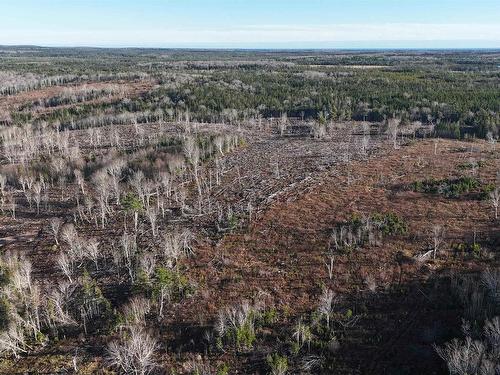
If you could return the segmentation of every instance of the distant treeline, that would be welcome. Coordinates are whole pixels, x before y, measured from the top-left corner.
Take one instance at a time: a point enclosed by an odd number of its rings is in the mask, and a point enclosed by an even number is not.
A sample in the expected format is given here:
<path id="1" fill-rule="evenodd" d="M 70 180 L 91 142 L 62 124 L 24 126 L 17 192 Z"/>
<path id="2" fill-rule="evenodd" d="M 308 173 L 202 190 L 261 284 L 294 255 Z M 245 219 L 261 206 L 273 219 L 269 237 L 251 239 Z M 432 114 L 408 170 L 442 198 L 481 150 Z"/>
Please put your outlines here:
<path id="1" fill-rule="evenodd" d="M 155 50 L 42 49 L 35 47 L 26 48 L 21 55 L 8 48 L 1 51 L 0 71 L 10 72 L 12 82 L 23 82 L 21 76 L 28 76 L 29 86 L 39 87 L 35 77 L 43 82 L 57 73 L 81 82 L 77 77 L 124 79 L 153 79 L 158 83 L 151 91 L 139 97 L 91 106 L 80 103 L 73 109 L 55 110 L 42 120 L 64 123 L 87 123 L 84 117 L 128 116 L 132 113 L 154 113 L 153 117 L 136 116 L 143 119 L 166 118 L 186 118 L 204 122 L 239 121 L 262 117 L 281 117 L 285 112 L 288 116 L 325 121 L 338 121 L 349 120 L 379 122 L 396 117 L 404 123 L 419 122 L 433 127 L 437 135 L 445 137 L 488 136 L 499 137 L 500 73 L 498 66 L 499 51 L 387 51 L 383 52 L 273 51 L 211 51 Z M 28 113 L 12 113 L 12 118 L 18 121 L 32 121 Z M 32 64 L 42 60 L 45 64 Z"/>

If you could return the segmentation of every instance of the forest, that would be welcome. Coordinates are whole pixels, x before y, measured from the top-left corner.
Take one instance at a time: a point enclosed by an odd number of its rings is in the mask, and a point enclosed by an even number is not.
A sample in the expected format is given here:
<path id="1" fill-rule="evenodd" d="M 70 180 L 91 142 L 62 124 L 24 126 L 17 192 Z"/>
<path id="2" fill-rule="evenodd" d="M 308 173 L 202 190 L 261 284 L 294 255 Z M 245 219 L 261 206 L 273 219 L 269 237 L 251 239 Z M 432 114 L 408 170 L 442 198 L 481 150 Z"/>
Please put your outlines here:
<path id="1" fill-rule="evenodd" d="M 496 50 L 225 50 L 49 48 L 28 46 L 0 48 L 0 374 L 178 374 L 201 375 L 256 374 L 498 374 L 500 367 L 500 230 L 498 209 L 500 202 L 500 52 Z"/>

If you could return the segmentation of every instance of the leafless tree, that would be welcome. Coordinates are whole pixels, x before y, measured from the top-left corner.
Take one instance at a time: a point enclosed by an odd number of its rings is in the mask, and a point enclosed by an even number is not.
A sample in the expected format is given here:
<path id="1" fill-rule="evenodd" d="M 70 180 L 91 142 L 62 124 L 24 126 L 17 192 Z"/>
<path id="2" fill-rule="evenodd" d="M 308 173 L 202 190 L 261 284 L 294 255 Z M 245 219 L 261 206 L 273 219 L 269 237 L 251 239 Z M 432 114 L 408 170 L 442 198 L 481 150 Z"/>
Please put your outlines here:
<path id="1" fill-rule="evenodd" d="M 134 281 L 135 277 L 135 267 L 137 247 L 136 237 L 124 233 L 121 238 L 121 246 L 122 250 L 121 257 L 121 261 L 128 271 L 131 281 Z"/>
<path id="2" fill-rule="evenodd" d="M 155 207 L 149 207 L 146 211 L 146 216 L 147 216 L 150 223 L 153 237 L 156 237 L 157 233 L 157 223 L 158 213 Z"/>
<path id="3" fill-rule="evenodd" d="M 222 157 L 224 154 L 224 149 L 223 151 L 224 145 L 224 139 L 222 136 L 218 136 L 214 139 L 214 143 L 218 151 L 221 155 Z"/>
<path id="4" fill-rule="evenodd" d="M 75 179 L 78 185 L 81 190 L 82 194 L 85 195 L 85 183 L 82 172 L 79 170 L 75 169 L 73 173 L 74 173 Z"/>
<path id="5" fill-rule="evenodd" d="M 295 326 L 293 330 L 293 336 L 296 341 L 298 346 L 301 348 L 306 344 L 307 344 L 309 348 L 312 340 L 312 334 L 309 326 L 303 323 L 301 319 Z"/>
<path id="6" fill-rule="evenodd" d="M 325 264 L 327 268 L 328 272 L 329 278 L 331 281 L 333 279 L 334 263 L 335 258 L 333 254 L 330 254 L 328 257 L 327 261 L 325 261 Z"/>
<path id="7" fill-rule="evenodd" d="M 444 228 L 440 225 L 436 224 L 437 225 L 433 225 L 432 230 L 433 251 L 433 259 L 436 259 L 437 254 L 441 247 L 444 241 L 444 236 L 445 232 Z"/>
<path id="8" fill-rule="evenodd" d="M 113 366 L 127 374 L 144 375 L 151 373 L 156 366 L 154 359 L 155 352 L 157 348 L 157 342 L 146 332 L 142 328 L 132 327 L 128 335 L 110 343 L 107 349 L 107 358 L 109 365 Z"/>
<path id="9" fill-rule="evenodd" d="M 116 205 L 119 205 L 120 201 L 120 185 L 122 173 L 126 165 L 125 161 L 119 159 L 110 164 L 106 169 L 111 177 L 111 185 L 115 195 Z"/>
<path id="10" fill-rule="evenodd" d="M 284 136 L 284 133 L 288 124 L 288 117 L 286 112 L 282 114 L 280 119 L 278 122 L 278 129 L 280 133 L 280 136 Z"/>
<path id="11" fill-rule="evenodd" d="M 500 189 L 497 187 L 489 194 L 490 202 L 492 206 L 494 209 L 495 215 L 495 219 L 498 219 L 498 210 L 500 202 Z"/>
<path id="12" fill-rule="evenodd" d="M 4 195 L 7 182 L 7 177 L 3 174 L 0 173 L 0 193 L 2 196 Z"/>
<path id="13" fill-rule="evenodd" d="M 496 146 L 497 140 L 493 135 L 493 134 L 491 131 L 487 133 L 486 138 L 488 142 L 488 144 L 489 142 L 493 151 L 497 150 L 496 149 Z"/>
<path id="14" fill-rule="evenodd" d="M 173 185 L 173 179 L 172 175 L 168 172 L 164 171 L 159 174 L 159 178 L 164 194 L 168 200 L 171 196 Z"/>
<path id="15" fill-rule="evenodd" d="M 399 126 L 401 122 L 401 120 L 397 118 L 392 118 L 387 120 L 387 130 L 388 134 L 392 140 L 394 149 L 398 149 L 397 135 L 398 137 Z"/>
<path id="16" fill-rule="evenodd" d="M 438 153 L 439 139 L 440 138 L 434 138 L 433 142 L 434 144 L 434 154 L 436 157 Z"/>
<path id="17" fill-rule="evenodd" d="M 97 271 L 98 269 L 99 271 L 99 256 L 100 254 L 99 243 L 96 238 L 92 238 L 88 240 L 87 240 L 85 245 L 86 249 L 86 256 L 94 262 Z"/>
<path id="18" fill-rule="evenodd" d="M 177 264 L 178 259 L 182 256 L 182 238 L 178 231 L 168 233 L 164 234 L 162 243 L 163 255 L 169 267 L 172 267 Z"/>
<path id="19" fill-rule="evenodd" d="M 62 228 L 61 235 L 62 239 L 67 243 L 70 249 L 70 253 L 75 257 L 80 256 L 81 252 L 80 250 L 81 242 L 77 231 L 73 224 L 67 224 Z"/>
<path id="20" fill-rule="evenodd" d="M 143 189 L 143 184 L 144 176 L 143 172 L 139 170 L 135 172 L 129 182 L 129 183 L 134 189 L 137 195 L 141 200 L 144 205 L 145 203 L 145 195 Z"/>
<path id="21" fill-rule="evenodd" d="M 201 205 L 202 190 L 199 175 L 199 165 L 201 156 L 199 147 L 195 139 L 191 137 L 187 137 L 184 142 L 184 154 L 186 158 L 192 168 L 192 173 L 197 187 L 200 205 Z"/>
<path id="22" fill-rule="evenodd" d="M 37 214 L 41 213 L 40 212 L 40 208 L 41 198 L 42 187 L 41 183 L 37 182 L 33 185 L 34 197 L 34 198 L 37 208 Z"/>
<path id="23" fill-rule="evenodd" d="M 146 315 L 151 311 L 151 306 L 149 300 L 143 297 L 139 297 L 135 296 L 125 306 L 123 310 L 123 314 L 127 325 L 137 327 L 144 327 L 146 323 Z"/>
<path id="24" fill-rule="evenodd" d="M 56 217 L 51 219 L 50 220 L 50 225 L 56 244 L 59 245 L 59 241 L 58 239 L 59 233 L 62 223 L 62 219 L 58 217 Z"/>
<path id="25" fill-rule="evenodd" d="M 20 353 L 26 352 L 26 339 L 24 333 L 24 329 L 21 325 L 12 320 L 4 331 L 0 332 L 0 354 L 8 353 L 12 353 L 18 359 Z"/>
<path id="26" fill-rule="evenodd" d="M 324 289 L 322 296 L 321 296 L 319 305 L 317 310 L 320 316 L 326 320 L 328 328 L 330 325 L 330 319 L 332 312 L 335 295 L 336 294 L 332 291 L 328 289 Z"/>
<path id="27" fill-rule="evenodd" d="M 482 342 L 472 340 L 469 336 L 463 343 L 456 339 L 450 343 L 446 344 L 443 348 L 435 348 L 440 357 L 447 363 L 450 374 L 464 375 L 475 374 L 484 374 L 481 370 L 482 362 L 486 348 Z"/>
<path id="28" fill-rule="evenodd" d="M 111 194 L 112 184 L 111 178 L 106 172 L 101 170 L 96 173 L 93 177 L 93 181 L 97 191 L 98 195 L 98 200 L 100 212 L 101 220 L 101 227 L 104 228 L 106 221 L 107 214 L 111 212 L 109 204 L 109 198 Z"/>
<path id="29" fill-rule="evenodd" d="M 7 194 L 6 202 L 8 207 L 10 207 L 11 215 L 12 213 L 12 218 L 15 219 L 16 217 L 16 198 L 14 194 L 14 193 L 10 192 L 12 193 Z"/>
<path id="30" fill-rule="evenodd" d="M 141 255 L 139 262 L 141 271 L 150 279 L 155 270 L 157 264 L 157 260 L 155 256 L 154 252 L 148 252 L 146 253 Z"/>
<path id="31" fill-rule="evenodd" d="M 73 281 L 72 277 L 73 275 L 75 266 L 73 261 L 65 252 L 61 253 L 57 259 L 57 263 L 59 267 L 64 274 L 68 279 L 71 284 Z"/>

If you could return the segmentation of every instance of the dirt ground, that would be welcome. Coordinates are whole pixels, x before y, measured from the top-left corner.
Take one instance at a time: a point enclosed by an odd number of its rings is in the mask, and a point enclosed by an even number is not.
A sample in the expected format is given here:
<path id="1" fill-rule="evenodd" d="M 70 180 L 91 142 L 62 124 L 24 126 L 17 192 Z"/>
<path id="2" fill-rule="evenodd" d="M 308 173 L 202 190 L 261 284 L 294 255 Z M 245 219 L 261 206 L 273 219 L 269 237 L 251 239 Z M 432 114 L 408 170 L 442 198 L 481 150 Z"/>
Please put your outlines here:
<path id="1" fill-rule="evenodd" d="M 460 314 L 441 297 L 450 272 L 471 272 L 498 265 L 497 254 L 500 243 L 500 228 L 487 201 L 468 196 L 456 198 L 414 192 L 405 187 L 417 181 L 460 177 L 471 173 L 459 167 L 473 160 L 482 162 L 475 177 L 485 184 L 497 181 L 500 168 L 500 149 L 482 141 L 467 142 L 440 140 L 411 140 L 395 150 L 380 137 L 374 135 L 370 152 L 364 156 L 354 140 L 339 132 L 329 140 L 306 138 L 282 139 L 275 134 L 259 135 L 243 131 L 248 142 L 237 150 L 224 156 L 225 172 L 222 183 L 213 193 L 214 204 L 230 206 L 241 215 L 238 228 L 225 234 L 214 234 L 214 214 L 182 218 L 196 236 L 195 256 L 182 262 L 188 277 L 196 287 L 195 295 L 171 306 L 167 318 L 165 365 L 174 361 L 182 362 L 199 355 L 214 363 L 225 361 L 239 374 L 259 373 L 259 364 L 276 342 L 263 339 L 250 355 L 206 354 L 201 343 L 204 332 L 212 327 L 220 309 L 243 300 L 261 299 L 279 312 L 279 322 L 270 336 L 283 340 L 290 336 L 289 326 L 301 316 L 315 311 L 321 291 L 327 286 L 336 293 L 343 308 L 352 310 L 359 320 L 339 333 L 341 345 L 336 365 L 337 373 L 362 374 L 442 373 L 443 368 L 431 345 L 447 339 L 460 326 Z M 53 240 L 48 229 L 49 215 L 36 215 L 20 206 L 16 220 L 6 215 L 0 217 L 0 245 L 3 251 L 20 251 L 32 260 L 34 276 L 42 283 L 61 276 L 50 255 Z M 330 234 L 335 225 L 354 216 L 396 212 L 408 225 L 408 234 L 385 239 L 382 245 L 364 248 L 352 254 L 335 256 L 333 278 L 329 277 L 326 265 Z M 105 343 L 98 336 L 92 340 L 68 338 L 57 345 L 0 365 L 0 373 L 29 373 L 31 368 L 37 368 L 37 373 L 54 373 L 55 369 L 70 369 L 71 357 L 77 347 L 83 352 L 82 373 L 93 373 L 102 359 L 99 353 Z M 445 226 L 446 240 L 437 259 L 420 264 L 413 257 L 429 250 L 432 226 L 436 222 Z M 451 250 L 453 243 L 474 241 L 482 246 L 483 256 L 477 259 L 466 255 L 457 255 Z M 81 231 L 111 241 L 117 238 L 118 223 L 101 231 L 91 225 Z M 120 285 L 107 285 L 104 289 L 111 296 Z M 165 131 L 165 126 L 145 125 L 160 133 Z M 182 336 L 182 342 L 176 341 L 175 336 Z"/>

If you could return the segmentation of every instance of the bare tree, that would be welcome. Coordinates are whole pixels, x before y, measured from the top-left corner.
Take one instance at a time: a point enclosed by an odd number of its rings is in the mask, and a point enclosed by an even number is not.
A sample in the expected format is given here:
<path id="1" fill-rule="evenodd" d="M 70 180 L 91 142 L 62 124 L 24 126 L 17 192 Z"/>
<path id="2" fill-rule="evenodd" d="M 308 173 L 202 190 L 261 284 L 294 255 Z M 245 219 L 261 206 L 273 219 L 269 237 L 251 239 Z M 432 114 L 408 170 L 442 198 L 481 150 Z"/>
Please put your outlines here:
<path id="1" fill-rule="evenodd" d="M 42 186 L 40 182 L 36 182 L 33 186 L 34 195 L 34 199 L 37 207 L 37 214 L 41 213 L 40 212 L 41 194 L 42 190 Z"/>
<path id="2" fill-rule="evenodd" d="M 280 119 L 278 122 L 278 129 L 280 133 L 280 136 L 284 136 L 284 133 L 288 124 L 288 117 L 286 112 L 282 114 Z"/>
<path id="3" fill-rule="evenodd" d="M 81 190 L 82 194 L 85 195 L 85 183 L 82 172 L 79 170 L 75 169 L 73 173 L 74 173 L 75 179 L 78 185 Z"/>
<path id="4" fill-rule="evenodd" d="M 150 223 L 153 237 L 156 237 L 157 233 L 157 223 L 158 213 L 155 207 L 149 207 L 146 211 L 146 216 L 147 216 Z"/>
<path id="5" fill-rule="evenodd" d="M 500 202 L 500 189 L 497 187 L 489 194 L 490 202 L 495 212 L 495 219 L 498 219 L 498 210 Z"/>
<path id="6" fill-rule="evenodd" d="M 99 242 L 94 238 L 90 238 L 92 239 L 87 240 L 85 247 L 86 247 L 86 256 L 94 262 L 97 271 L 98 269 L 99 271 L 99 257 L 100 253 L 99 246 Z"/>
<path id="7" fill-rule="evenodd" d="M 317 310 L 320 316 L 326 320 L 328 328 L 330 325 L 330 317 L 332 313 L 333 305 L 335 296 L 334 292 L 328 289 L 325 289 L 320 299 L 320 302 Z"/>
<path id="8" fill-rule="evenodd" d="M 124 233 L 121 238 L 121 245 L 122 249 L 121 258 L 121 263 L 127 268 L 131 281 L 134 281 L 135 277 L 135 269 L 137 246 L 136 237 Z"/>
<path id="9" fill-rule="evenodd" d="M 224 139 L 222 136 L 218 136 L 214 139 L 214 143 L 217 149 L 222 156 L 224 155 L 224 149 L 223 151 L 224 145 Z"/>
<path id="10" fill-rule="evenodd" d="M 398 149 L 397 135 L 398 137 L 399 126 L 401 122 L 401 120 L 397 118 L 392 118 L 387 120 L 387 130 L 388 134 L 392 140 L 394 149 Z"/>
<path id="11" fill-rule="evenodd" d="M 133 187 L 137 194 L 137 195 L 144 205 L 145 203 L 145 195 L 143 189 L 143 184 L 144 176 L 143 172 L 139 170 L 139 171 L 134 172 L 133 177 L 129 180 L 129 184 Z"/>
<path id="12" fill-rule="evenodd" d="M 335 256 L 332 254 L 331 253 L 328 257 L 327 261 L 325 261 L 325 265 L 326 265 L 328 271 L 329 279 L 332 280 L 333 278 L 334 264 Z"/>
<path id="13" fill-rule="evenodd" d="M 4 175 L 0 173 L 0 193 L 3 197 L 5 190 L 7 181 L 7 177 Z"/>
<path id="14" fill-rule="evenodd" d="M 81 254 L 81 241 L 79 237 L 76 229 L 73 224 L 68 224 L 63 227 L 61 232 L 61 236 L 64 241 L 68 244 L 70 252 L 73 257 L 79 257 Z"/>
<path id="15" fill-rule="evenodd" d="M 101 170 L 93 176 L 93 181 L 97 191 L 98 195 L 98 200 L 101 217 L 101 227 L 104 228 L 106 221 L 107 214 L 111 212 L 109 204 L 109 198 L 111 194 L 112 184 L 111 178 L 106 172 Z"/>
<path id="16" fill-rule="evenodd" d="M 156 366 L 154 359 L 155 352 L 157 348 L 157 342 L 146 332 L 142 328 L 132 327 L 129 334 L 117 341 L 111 342 L 107 349 L 107 358 L 109 365 L 113 366 L 127 374 L 145 375 L 151 373 Z"/>
<path id="17" fill-rule="evenodd" d="M 444 241 L 444 236 L 445 232 L 444 228 L 440 225 L 437 224 L 432 227 L 433 254 L 433 259 L 436 259 L 437 254 L 441 247 Z"/>
<path id="18" fill-rule="evenodd" d="M 57 263 L 59 267 L 64 274 L 68 279 L 71 284 L 73 281 L 72 276 L 74 272 L 74 263 L 72 259 L 66 254 L 65 253 L 61 253 L 57 259 Z"/>
<path id="19" fill-rule="evenodd" d="M 198 170 L 199 172 L 200 154 L 200 150 L 197 143 L 195 139 L 191 137 L 187 137 L 184 142 L 184 153 L 187 160 L 191 166 L 194 179 L 197 187 L 200 204 L 201 205 L 202 190 Z"/>
<path id="20" fill-rule="evenodd" d="M 62 223 L 62 219 L 58 217 L 57 217 L 50 219 L 50 225 L 56 244 L 59 245 L 59 241 L 58 239 L 59 233 Z"/>
<path id="21" fill-rule="evenodd" d="M 367 155 L 368 153 L 369 146 L 370 142 L 370 136 L 369 134 L 365 134 L 362 139 L 361 142 L 361 151 L 363 155 Z"/>
<path id="22" fill-rule="evenodd" d="M 111 177 L 111 185 L 115 195 L 116 205 L 119 205 L 120 201 L 120 185 L 122 172 L 126 165 L 125 161 L 120 159 L 115 161 L 106 168 L 107 171 Z"/>
<path id="23" fill-rule="evenodd" d="M 150 312 L 151 308 L 150 301 L 143 297 L 133 297 L 125 306 L 123 310 L 123 314 L 126 322 L 129 326 L 140 327 L 138 326 L 144 327 L 146 324 L 146 315 Z"/>

